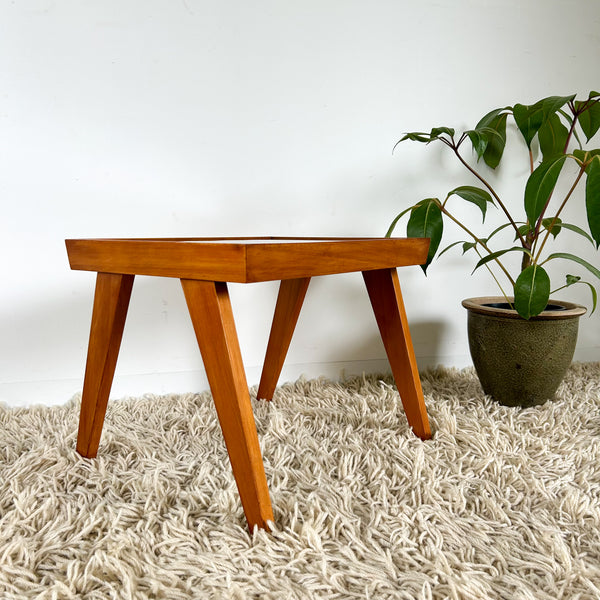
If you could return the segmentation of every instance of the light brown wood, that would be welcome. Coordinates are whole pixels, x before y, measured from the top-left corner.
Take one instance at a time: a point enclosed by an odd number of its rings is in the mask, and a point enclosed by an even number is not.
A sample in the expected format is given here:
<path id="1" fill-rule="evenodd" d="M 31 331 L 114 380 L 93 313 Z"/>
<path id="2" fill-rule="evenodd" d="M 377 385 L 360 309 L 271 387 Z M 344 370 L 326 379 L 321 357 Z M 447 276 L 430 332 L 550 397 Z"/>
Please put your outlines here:
<path id="1" fill-rule="evenodd" d="M 137 274 L 180 278 L 204 363 L 243 507 L 249 526 L 266 528 L 273 515 L 255 424 L 226 282 L 249 282 L 279 279 L 281 283 L 258 396 L 272 398 L 311 276 L 357 271 L 362 271 L 408 421 L 416 435 L 424 439 L 431 436 L 409 330 L 395 266 L 424 263 L 429 243 L 428 239 L 328 238 L 265 238 L 200 238 L 96 240 L 65 240 L 72 269 L 98 271 L 77 444 L 77 451 L 92 458 L 97 452 L 134 278 Z"/>
<path id="2" fill-rule="evenodd" d="M 77 444 L 77 451 L 88 459 L 96 456 L 99 444 L 109 396 L 117 360 L 133 283 L 134 275 L 98 273 L 96 284 L 86 367 L 82 397 Z"/>
<path id="3" fill-rule="evenodd" d="M 361 271 L 425 263 L 430 240 L 422 238 L 192 238 L 170 239 L 109 239 L 65 240 L 71 268 L 81 270 L 245 283 L 308 277 L 338 273 Z"/>
<path id="4" fill-rule="evenodd" d="M 309 277 L 421 264 L 426 260 L 430 239 L 420 238 L 393 238 L 365 239 L 318 241 L 300 243 L 283 241 L 277 244 L 255 244 L 247 247 L 247 280 L 251 282 Z"/>
<path id="5" fill-rule="evenodd" d="M 247 521 L 251 530 L 255 526 L 268 529 L 268 522 L 273 520 L 272 508 L 245 374 L 226 283 L 182 279 L 181 282 L 200 349 L 240 497 Z"/>
<path id="6" fill-rule="evenodd" d="M 308 287 L 311 278 L 281 280 L 271 331 L 260 381 L 257 393 L 257 398 L 271 400 L 273 396 L 285 359 Z"/>
<path id="7" fill-rule="evenodd" d="M 244 245 L 239 243 L 197 242 L 189 240 L 115 239 L 83 239 L 79 240 L 65 240 L 71 269 L 134 274 L 142 275 L 238 282 L 245 282 L 246 249 Z"/>
<path id="8" fill-rule="evenodd" d="M 396 269 L 383 269 L 363 273 L 368 292 L 400 397 L 409 423 L 416 435 L 422 439 L 432 438 L 416 360 Z"/>

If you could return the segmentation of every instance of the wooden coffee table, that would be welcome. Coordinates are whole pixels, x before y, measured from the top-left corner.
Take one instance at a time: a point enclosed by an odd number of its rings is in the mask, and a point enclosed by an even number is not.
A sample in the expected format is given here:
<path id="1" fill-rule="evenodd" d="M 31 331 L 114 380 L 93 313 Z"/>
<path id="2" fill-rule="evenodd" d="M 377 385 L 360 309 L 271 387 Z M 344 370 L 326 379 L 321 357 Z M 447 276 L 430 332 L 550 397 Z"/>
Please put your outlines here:
<path id="1" fill-rule="evenodd" d="M 249 527 L 267 528 L 273 514 L 248 388 L 226 282 L 244 283 L 280 280 L 280 288 L 257 397 L 264 399 L 272 398 L 311 277 L 358 271 L 362 273 L 408 422 L 417 436 L 427 440 L 431 434 L 396 268 L 425 263 L 430 240 L 415 238 L 262 238 L 241 238 L 69 239 L 66 243 L 71 269 L 97 271 L 97 276 L 77 441 L 77 452 L 86 457 L 96 457 L 135 275 L 174 277 L 181 280 L 242 504 Z"/>

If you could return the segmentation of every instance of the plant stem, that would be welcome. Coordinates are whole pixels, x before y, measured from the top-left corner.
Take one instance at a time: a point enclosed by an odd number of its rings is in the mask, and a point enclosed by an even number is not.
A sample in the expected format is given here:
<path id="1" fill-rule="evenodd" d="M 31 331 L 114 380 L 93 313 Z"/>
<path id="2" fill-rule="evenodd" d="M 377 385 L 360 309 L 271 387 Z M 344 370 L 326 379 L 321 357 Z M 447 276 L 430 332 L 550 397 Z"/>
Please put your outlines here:
<path id="1" fill-rule="evenodd" d="M 439 203 L 440 209 L 444 214 L 461 228 L 469 235 L 474 239 L 476 243 L 480 245 L 485 249 L 488 254 L 492 254 L 492 252 L 484 241 L 479 238 L 464 225 L 458 220 L 445 208 L 443 204 Z M 513 287 L 515 283 L 507 270 L 498 258 L 494 258 L 495 261 L 503 272 Z M 503 288 L 498 284 L 501 290 Z"/>
<path id="2" fill-rule="evenodd" d="M 530 147 L 529 149 L 529 153 L 530 169 L 530 173 L 533 173 L 534 169 L 533 153 Z"/>
<path id="3" fill-rule="evenodd" d="M 458 144 L 450 145 L 450 146 L 461 163 L 477 178 L 484 184 L 491 193 L 500 207 L 502 209 L 510 223 L 514 229 L 523 247 L 529 249 L 526 241 L 508 210 L 490 184 L 474 169 L 467 163 L 459 153 L 458 149 L 464 138 L 461 138 Z"/>
<path id="4" fill-rule="evenodd" d="M 485 266 L 492 277 L 496 283 L 502 294 L 505 299 L 511 308 L 514 308 L 512 304 L 502 286 L 492 270 L 488 264 L 485 264 Z M 475 245 L 475 250 L 479 257 L 483 259 L 483 257 Z"/>
<path id="5" fill-rule="evenodd" d="M 544 246 L 550 234 L 552 229 L 556 223 L 558 216 L 564 207 L 567 201 L 584 172 L 580 172 L 576 180 L 551 223 L 536 255 L 534 261 L 535 264 L 539 259 Z M 541 212 L 535 225 L 535 229 L 532 238 L 533 239 L 532 250 L 535 251 L 543 220 L 551 200 L 553 191 L 552 190 Z M 568 105 L 573 117 L 570 128 L 568 132 L 562 154 L 566 154 L 580 113 L 578 113 L 572 100 Z M 532 154 L 530 150 L 530 158 Z M 587 107 L 587 102 L 585 106 Z M 532 169 L 533 171 L 533 162 Z"/>
<path id="6" fill-rule="evenodd" d="M 579 182 L 585 172 L 586 167 L 583 163 L 575 180 L 560 206 L 556 214 L 551 222 L 541 243 L 540 247 L 535 256 L 534 263 L 538 263 L 545 244 L 549 237 L 553 228 L 557 221 L 559 216 Z M 537 238 L 537 229 L 540 225 L 542 216 L 540 216 L 536 230 L 536 240 Z"/>
<path id="7" fill-rule="evenodd" d="M 573 120 L 570 127 L 566 140 L 565 146 L 562 153 L 566 155 L 570 141 L 574 133 L 576 124 L 581 114 L 585 112 L 590 109 L 593 105 L 598 103 L 600 100 L 599 98 L 589 98 L 586 101 L 581 103 L 578 110 L 575 106 L 575 102 L 571 100 L 568 104 L 570 110 L 573 116 Z"/>
<path id="8" fill-rule="evenodd" d="M 578 119 L 578 115 L 572 102 L 570 102 L 569 107 L 573 115 L 573 119 L 566 139 L 565 145 L 563 149 L 563 154 L 567 154 L 568 147 L 574 131 L 576 123 Z"/>

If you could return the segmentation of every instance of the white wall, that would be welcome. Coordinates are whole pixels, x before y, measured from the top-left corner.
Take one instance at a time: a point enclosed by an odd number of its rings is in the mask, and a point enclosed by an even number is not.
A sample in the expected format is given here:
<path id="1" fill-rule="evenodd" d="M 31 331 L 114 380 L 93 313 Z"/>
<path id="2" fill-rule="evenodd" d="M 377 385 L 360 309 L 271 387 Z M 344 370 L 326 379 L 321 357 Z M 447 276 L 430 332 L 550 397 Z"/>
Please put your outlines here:
<path id="1" fill-rule="evenodd" d="M 24 0 L 0 3 L 0 246 L 2 285 L 0 296 L 0 400 L 12 405 L 64 402 L 81 389 L 94 283 L 94 274 L 69 271 L 63 239 L 70 237 L 247 235 L 382 235 L 393 216 L 410 201 L 443 193 L 466 180 L 445 153 L 404 144 L 392 155 L 391 148 L 404 131 L 440 125 L 472 126 L 489 109 L 518 101 L 531 102 L 546 95 L 588 92 L 599 87 L 596 68 L 600 58 L 600 4 L 586 0 L 473 0 L 363 1 L 123 0 L 84 1 Z M 137 278 L 112 395 L 204 389 L 207 384 L 178 281 Z M 313 280 L 282 379 L 386 369 L 386 360 L 359 274 Z M 461 297 L 496 292 L 483 271 L 469 278 L 465 261 L 455 254 L 435 264 L 426 279 L 417 266 L 400 272 L 420 366 L 440 364 L 462 366 L 469 364 Z M 233 303 L 250 385 L 257 382 L 276 294 L 275 284 L 232 286 Z M 576 359 L 600 360 L 600 317 L 584 318 Z M 584 289 L 563 295 L 567 298 L 588 302 Z M 520 187 L 514 186 L 515 203 L 521 201 Z M 522 177 L 526 167 L 508 166 Z"/>

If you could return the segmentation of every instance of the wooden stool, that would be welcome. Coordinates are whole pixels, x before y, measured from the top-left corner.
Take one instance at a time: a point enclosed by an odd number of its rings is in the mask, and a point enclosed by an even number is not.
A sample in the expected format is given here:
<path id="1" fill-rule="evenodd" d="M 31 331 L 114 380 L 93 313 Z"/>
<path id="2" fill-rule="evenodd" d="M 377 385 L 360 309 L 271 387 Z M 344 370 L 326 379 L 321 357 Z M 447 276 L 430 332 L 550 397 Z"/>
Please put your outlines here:
<path id="1" fill-rule="evenodd" d="M 85 457 L 95 457 L 97 453 L 135 274 L 180 278 L 198 342 L 240 497 L 249 527 L 268 528 L 267 521 L 273 520 L 271 503 L 227 286 L 227 282 L 245 283 L 277 280 L 281 282 L 257 398 L 272 398 L 311 277 L 358 271 L 362 273 L 408 422 L 417 436 L 427 440 L 431 434 L 396 268 L 425 263 L 430 240 L 417 238 L 263 238 L 92 239 L 65 240 L 71 269 L 97 271 L 97 276 L 76 450 Z"/>

